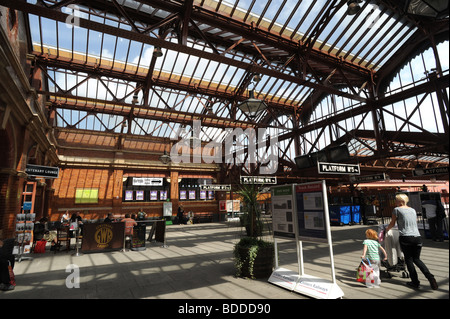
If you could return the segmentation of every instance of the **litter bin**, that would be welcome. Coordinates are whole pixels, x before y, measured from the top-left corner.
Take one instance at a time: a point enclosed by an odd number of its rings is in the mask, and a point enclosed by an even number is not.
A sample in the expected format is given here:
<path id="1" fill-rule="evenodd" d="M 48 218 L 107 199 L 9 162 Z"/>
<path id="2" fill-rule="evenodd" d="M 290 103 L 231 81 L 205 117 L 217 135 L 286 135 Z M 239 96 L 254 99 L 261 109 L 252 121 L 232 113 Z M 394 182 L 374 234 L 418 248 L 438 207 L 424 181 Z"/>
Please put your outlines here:
<path id="1" fill-rule="evenodd" d="M 336 225 L 346 225 L 350 224 L 351 220 L 351 207 L 347 205 L 330 205 L 329 207 L 330 223 Z"/>
<path id="2" fill-rule="evenodd" d="M 355 205 L 351 206 L 351 220 L 353 224 L 360 224 L 361 220 L 361 211 L 360 213 L 361 207 L 358 205 Z"/>

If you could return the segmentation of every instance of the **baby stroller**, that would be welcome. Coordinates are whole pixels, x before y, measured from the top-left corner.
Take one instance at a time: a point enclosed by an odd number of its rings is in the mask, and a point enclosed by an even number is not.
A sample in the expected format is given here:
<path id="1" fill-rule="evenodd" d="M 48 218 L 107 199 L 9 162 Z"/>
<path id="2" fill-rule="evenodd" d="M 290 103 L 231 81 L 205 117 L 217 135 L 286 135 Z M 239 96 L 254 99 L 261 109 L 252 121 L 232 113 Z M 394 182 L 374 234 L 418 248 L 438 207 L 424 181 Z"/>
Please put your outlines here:
<path id="1" fill-rule="evenodd" d="M 409 278 L 409 274 L 406 269 L 403 252 L 401 250 L 399 242 L 399 234 L 397 226 L 393 228 L 386 233 L 387 224 L 384 225 L 379 225 L 378 233 L 379 241 L 386 251 L 388 260 L 386 261 L 381 258 L 381 265 L 387 269 L 383 272 L 387 278 L 392 278 L 391 272 L 396 272 L 401 273 L 402 278 Z"/>

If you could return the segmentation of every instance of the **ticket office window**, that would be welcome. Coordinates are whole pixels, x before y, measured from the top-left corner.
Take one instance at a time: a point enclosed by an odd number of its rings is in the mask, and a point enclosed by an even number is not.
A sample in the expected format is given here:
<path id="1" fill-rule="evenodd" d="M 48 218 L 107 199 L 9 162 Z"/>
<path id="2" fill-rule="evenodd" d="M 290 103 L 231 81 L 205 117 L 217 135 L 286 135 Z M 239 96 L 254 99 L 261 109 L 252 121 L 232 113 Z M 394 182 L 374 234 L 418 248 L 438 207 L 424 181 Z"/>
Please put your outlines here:
<path id="1" fill-rule="evenodd" d="M 142 182 L 142 178 L 138 183 L 133 177 L 129 177 L 123 182 L 123 187 L 122 202 L 152 202 L 165 201 L 169 199 L 170 193 L 170 184 L 165 178 L 161 178 L 161 182 L 158 182 L 156 179 Z M 156 185 L 151 185 L 154 180 Z M 150 185 L 144 185 L 149 183 Z"/>

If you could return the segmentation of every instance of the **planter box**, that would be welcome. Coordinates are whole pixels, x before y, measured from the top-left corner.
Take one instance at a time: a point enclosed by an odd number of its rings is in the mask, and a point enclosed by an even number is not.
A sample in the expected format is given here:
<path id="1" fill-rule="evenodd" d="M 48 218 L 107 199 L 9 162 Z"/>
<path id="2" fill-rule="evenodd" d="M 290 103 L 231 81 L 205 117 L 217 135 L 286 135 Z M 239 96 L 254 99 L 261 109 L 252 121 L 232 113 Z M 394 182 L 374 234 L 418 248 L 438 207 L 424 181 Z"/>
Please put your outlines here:
<path id="1" fill-rule="evenodd" d="M 251 275 L 249 267 L 249 248 L 245 247 L 239 247 L 238 252 L 241 260 L 244 260 L 241 270 L 240 276 L 243 277 L 259 279 L 265 278 L 269 278 L 273 270 L 274 258 L 274 247 L 259 247 L 257 255 L 254 261 L 253 268 L 253 276 Z"/>

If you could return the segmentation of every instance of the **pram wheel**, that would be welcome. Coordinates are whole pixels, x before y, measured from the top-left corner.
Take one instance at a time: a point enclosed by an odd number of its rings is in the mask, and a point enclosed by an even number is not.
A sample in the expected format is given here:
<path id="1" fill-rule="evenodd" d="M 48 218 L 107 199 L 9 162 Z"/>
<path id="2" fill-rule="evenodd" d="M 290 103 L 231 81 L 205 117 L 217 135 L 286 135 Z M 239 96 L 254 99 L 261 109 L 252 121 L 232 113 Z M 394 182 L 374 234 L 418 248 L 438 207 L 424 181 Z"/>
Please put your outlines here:
<path id="1" fill-rule="evenodd" d="M 402 278 L 409 278 L 409 274 L 406 272 L 402 272 Z"/>

